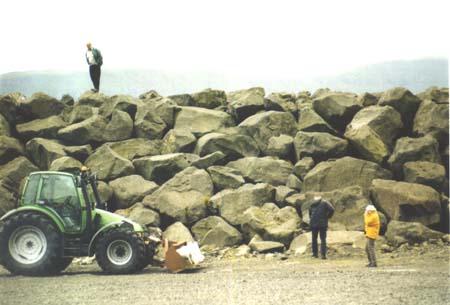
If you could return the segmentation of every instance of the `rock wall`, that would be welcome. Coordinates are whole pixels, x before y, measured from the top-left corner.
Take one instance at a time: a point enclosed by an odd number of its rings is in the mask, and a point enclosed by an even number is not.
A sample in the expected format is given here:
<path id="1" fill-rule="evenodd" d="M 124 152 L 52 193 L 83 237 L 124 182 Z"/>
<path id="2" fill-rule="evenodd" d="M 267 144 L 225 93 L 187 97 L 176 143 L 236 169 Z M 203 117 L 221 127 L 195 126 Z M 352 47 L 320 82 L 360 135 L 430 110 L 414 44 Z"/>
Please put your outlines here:
<path id="1" fill-rule="evenodd" d="M 17 93 L 0 96 L 0 216 L 14 207 L 22 180 L 32 171 L 41 170 L 76 171 L 83 163 L 99 175 L 101 197 L 117 212 L 150 227 L 161 227 L 166 236 L 173 239 L 196 239 L 203 245 L 226 247 L 250 242 L 252 249 L 271 249 L 288 248 L 293 239 L 308 227 L 308 208 L 315 193 L 320 193 L 336 206 L 336 213 L 330 222 L 330 229 L 338 231 L 363 231 L 363 210 L 371 202 L 381 211 L 384 232 L 390 222 L 409 222 L 448 232 L 448 155 L 449 119 L 448 88 L 433 87 L 422 93 L 415 95 L 405 88 L 394 88 L 385 92 L 359 95 L 322 89 L 312 94 L 308 92 L 266 94 L 262 87 L 232 92 L 208 89 L 197 93 L 164 97 L 152 90 L 137 98 L 123 95 L 107 96 L 100 93 L 87 92 L 76 101 L 67 95 L 60 100 L 42 93 L 36 93 L 29 98 Z"/>

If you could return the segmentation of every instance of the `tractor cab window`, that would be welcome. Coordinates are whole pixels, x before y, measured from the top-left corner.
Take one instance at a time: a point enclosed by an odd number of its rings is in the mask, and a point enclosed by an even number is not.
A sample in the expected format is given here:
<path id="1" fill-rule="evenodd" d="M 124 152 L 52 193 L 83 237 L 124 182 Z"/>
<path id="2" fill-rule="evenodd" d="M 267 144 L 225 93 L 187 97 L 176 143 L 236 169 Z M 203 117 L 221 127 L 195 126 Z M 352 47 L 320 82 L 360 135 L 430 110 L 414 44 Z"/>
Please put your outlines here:
<path id="1" fill-rule="evenodd" d="M 59 175 L 48 175 L 46 176 L 42 176 L 42 187 L 39 200 L 57 212 L 63 220 L 66 227 L 69 231 L 76 231 L 80 230 L 81 220 L 81 208 L 73 178 L 69 176 Z"/>
<path id="2" fill-rule="evenodd" d="M 25 191 L 23 195 L 23 204 L 28 205 L 37 203 L 36 202 L 36 197 L 39 184 L 40 175 L 31 175 L 28 179 L 27 185 Z"/>

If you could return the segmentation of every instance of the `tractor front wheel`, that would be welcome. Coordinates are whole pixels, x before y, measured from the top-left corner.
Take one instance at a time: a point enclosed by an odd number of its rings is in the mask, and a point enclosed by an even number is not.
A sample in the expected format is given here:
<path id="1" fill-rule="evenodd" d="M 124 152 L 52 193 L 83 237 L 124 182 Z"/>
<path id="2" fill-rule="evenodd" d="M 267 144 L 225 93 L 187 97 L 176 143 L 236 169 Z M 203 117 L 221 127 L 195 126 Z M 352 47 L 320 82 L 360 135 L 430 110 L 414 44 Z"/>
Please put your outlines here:
<path id="1" fill-rule="evenodd" d="M 45 217 L 41 215 L 33 213 L 24 213 L 11 216 L 0 225 L 0 254 L 2 263 L 7 270 L 14 274 L 33 275 L 47 275 L 56 273 L 60 271 L 54 269 L 54 262 L 58 257 L 58 251 L 60 244 L 60 236 L 57 230 L 51 222 Z"/>
<path id="2" fill-rule="evenodd" d="M 104 234 L 97 244 L 96 251 L 96 258 L 98 263 L 102 270 L 108 273 L 119 274 L 127 274 L 136 272 L 142 269 L 143 263 L 145 260 L 145 247 L 144 242 L 133 230 L 117 228 L 119 229 L 114 229 Z"/>

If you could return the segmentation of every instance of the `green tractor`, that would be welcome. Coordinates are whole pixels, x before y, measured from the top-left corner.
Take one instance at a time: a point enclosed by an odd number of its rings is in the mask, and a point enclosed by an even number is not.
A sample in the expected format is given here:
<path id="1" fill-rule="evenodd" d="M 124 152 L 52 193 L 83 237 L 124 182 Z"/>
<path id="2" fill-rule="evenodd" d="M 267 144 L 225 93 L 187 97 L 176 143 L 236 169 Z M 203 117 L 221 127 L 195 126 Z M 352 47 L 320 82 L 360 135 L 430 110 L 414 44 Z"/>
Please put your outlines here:
<path id="1" fill-rule="evenodd" d="M 0 220 L 0 263 L 13 274 L 34 275 L 49 275 L 61 272 L 71 263 L 74 257 L 91 256 L 95 255 L 98 263 L 102 270 L 108 273 L 121 274 L 133 273 L 143 269 L 150 264 L 156 247 L 160 240 L 158 236 L 151 235 L 147 228 L 116 214 L 104 210 L 105 204 L 101 202 L 97 187 L 96 175 L 91 172 L 84 166 L 78 176 L 63 172 L 32 172 L 27 179 L 19 204 L 18 208 L 7 213 Z"/>

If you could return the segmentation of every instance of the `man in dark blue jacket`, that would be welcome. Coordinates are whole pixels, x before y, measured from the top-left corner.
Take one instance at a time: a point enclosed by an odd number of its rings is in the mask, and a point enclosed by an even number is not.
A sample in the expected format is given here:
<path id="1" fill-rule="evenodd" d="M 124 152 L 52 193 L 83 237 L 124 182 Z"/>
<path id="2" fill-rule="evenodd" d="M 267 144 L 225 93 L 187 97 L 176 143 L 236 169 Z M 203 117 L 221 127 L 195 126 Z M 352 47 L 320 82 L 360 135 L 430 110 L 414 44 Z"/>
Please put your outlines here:
<path id="1" fill-rule="evenodd" d="M 310 225 L 312 232 L 312 247 L 313 257 L 318 258 L 318 249 L 317 238 L 320 234 L 321 244 L 321 253 L 322 259 L 326 259 L 326 239 L 328 224 L 328 219 L 332 217 L 335 210 L 331 203 L 323 199 L 320 195 L 314 196 L 314 201 L 309 209 Z"/>

